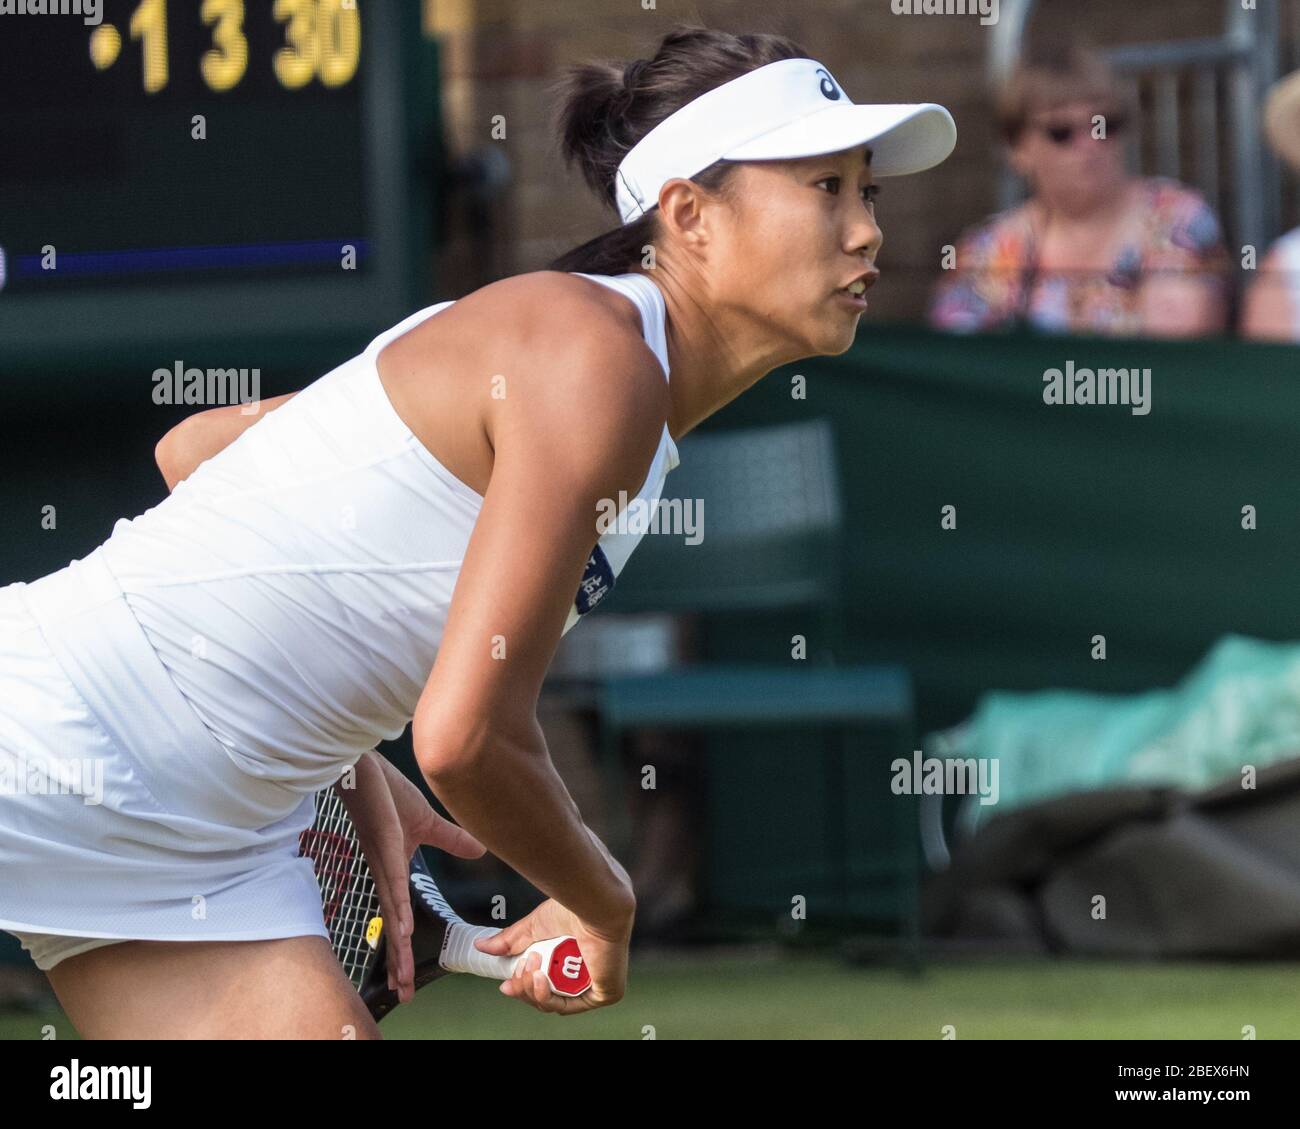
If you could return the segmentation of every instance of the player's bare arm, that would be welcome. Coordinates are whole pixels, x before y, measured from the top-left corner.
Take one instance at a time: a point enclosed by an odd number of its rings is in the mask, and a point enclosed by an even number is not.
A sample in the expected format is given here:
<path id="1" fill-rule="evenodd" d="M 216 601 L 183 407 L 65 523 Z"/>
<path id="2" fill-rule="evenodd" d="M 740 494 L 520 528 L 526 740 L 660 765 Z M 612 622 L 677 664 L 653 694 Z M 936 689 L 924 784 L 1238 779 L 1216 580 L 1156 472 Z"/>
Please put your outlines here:
<path id="1" fill-rule="evenodd" d="M 465 829 L 584 924 L 575 933 L 592 967 L 593 998 L 609 1002 L 621 993 L 621 971 L 601 959 L 600 939 L 625 948 L 636 903 L 626 874 L 594 839 L 549 758 L 536 710 L 540 689 L 587 560 L 599 535 L 596 523 L 600 499 L 634 496 L 643 483 L 664 424 L 664 378 L 638 338 L 576 338 L 557 330 L 547 348 L 533 355 L 489 413 L 487 424 L 496 458 L 486 500 L 468 547 L 440 649 L 412 726 L 417 759 L 433 791 Z M 578 304 L 571 311 L 589 320 L 602 314 Z M 576 421 L 572 405 L 586 406 Z"/>

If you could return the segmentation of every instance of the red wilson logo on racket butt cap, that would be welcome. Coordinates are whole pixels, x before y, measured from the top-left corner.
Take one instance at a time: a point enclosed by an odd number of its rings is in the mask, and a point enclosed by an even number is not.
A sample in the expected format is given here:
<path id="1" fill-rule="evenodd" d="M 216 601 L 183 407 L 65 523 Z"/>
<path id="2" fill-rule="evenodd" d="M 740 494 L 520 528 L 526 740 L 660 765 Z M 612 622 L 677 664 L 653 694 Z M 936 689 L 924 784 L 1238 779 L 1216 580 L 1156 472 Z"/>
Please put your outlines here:
<path id="1" fill-rule="evenodd" d="M 547 974 L 553 990 L 558 994 L 576 996 L 585 992 L 591 986 L 591 977 L 586 963 L 582 956 L 576 938 L 566 937 L 557 944 L 551 954 Z"/>

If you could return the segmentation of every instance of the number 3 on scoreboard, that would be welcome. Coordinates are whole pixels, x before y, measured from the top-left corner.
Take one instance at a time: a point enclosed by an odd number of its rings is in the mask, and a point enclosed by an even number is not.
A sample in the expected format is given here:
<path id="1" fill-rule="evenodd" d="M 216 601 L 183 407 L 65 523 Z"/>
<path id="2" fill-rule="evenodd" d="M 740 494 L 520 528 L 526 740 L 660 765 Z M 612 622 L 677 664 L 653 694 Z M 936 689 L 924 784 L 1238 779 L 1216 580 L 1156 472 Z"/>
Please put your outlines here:
<path id="1" fill-rule="evenodd" d="M 201 62 L 201 73 L 209 88 L 216 92 L 227 92 L 241 81 L 247 69 L 248 45 L 242 29 L 244 14 L 243 0 L 203 0 L 200 16 L 204 25 L 214 25 L 212 37 L 214 48 L 203 55 Z"/>

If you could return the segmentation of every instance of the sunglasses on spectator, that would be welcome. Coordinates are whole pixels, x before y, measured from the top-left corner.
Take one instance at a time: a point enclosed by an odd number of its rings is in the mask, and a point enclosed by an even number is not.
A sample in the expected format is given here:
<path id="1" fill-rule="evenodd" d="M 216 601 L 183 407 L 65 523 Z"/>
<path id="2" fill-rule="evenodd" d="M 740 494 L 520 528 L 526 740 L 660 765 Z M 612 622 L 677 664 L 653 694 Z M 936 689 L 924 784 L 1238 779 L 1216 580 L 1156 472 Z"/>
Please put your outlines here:
<path id="1" fill-rule="evenodd" d="M 1081 132 L 1090 133 L 1093 128 L 1092 124 L 1082 125 L 1071 123 L 1047 122 L 1049 123 L 1037 123 L 1037 128 L 1056 146 L 1066 146 L 1072 143 L 1076 135 Z M 1106 138 L 1123 131 L 1127 124 L 1127 119 L 1123 114 L 1103 115 L 1096 115 L 1103 118 Z"/>

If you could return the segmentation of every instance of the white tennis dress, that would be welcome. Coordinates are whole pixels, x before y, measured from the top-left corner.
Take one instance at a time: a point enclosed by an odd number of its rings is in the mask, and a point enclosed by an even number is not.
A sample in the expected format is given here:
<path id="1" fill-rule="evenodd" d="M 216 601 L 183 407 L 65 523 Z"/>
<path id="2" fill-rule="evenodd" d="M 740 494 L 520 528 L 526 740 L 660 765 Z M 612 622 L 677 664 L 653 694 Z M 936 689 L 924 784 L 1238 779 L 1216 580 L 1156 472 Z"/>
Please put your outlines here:
<path id="1" fill-rule="evenodd" d="M 0 587 L 0 927 L 17 934 L 42 969 L 92 947 L 126 939 L 231 940 L 326 934 L 311 862 L 298 856 L 299 834 L 313 819 L 312 797 L 369 749 L 404 732 L 432 669 L 461 563 L 483 499 L 444 467 L 403 424 L 380 383 L 375 356 L 385 344 L 453 303 L 443 302 L 415 313 L 254 425 L 144 514 L 117 522 L 109 539 L 88 556 L 34 582 Z M 566 632 L 609 591 L 642 534 L 634 522 L 599 537 L 564 628 Z M 640 311 L 645 339 L 668 375 L 664 298 L 647 276 L 586 276 L 627 296 Z M 638 500 L 651 509 L 679 455 L 666 426 Z"/>

